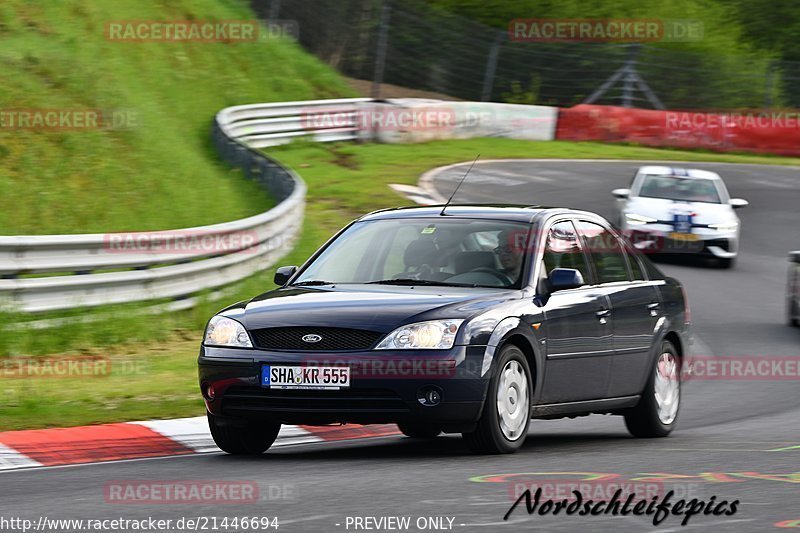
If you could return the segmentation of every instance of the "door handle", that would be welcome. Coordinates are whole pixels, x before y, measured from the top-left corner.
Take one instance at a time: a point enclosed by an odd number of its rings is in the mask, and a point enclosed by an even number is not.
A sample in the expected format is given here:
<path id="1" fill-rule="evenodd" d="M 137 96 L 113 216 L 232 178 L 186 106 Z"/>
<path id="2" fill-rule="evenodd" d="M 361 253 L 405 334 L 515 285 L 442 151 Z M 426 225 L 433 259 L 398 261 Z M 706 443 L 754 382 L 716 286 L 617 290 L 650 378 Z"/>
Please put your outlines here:
<path id="1" fill-rule="evenodd" d="M 596 312 L 596 316 L 599 318 L 606 317 L 610 315 L 610 310 L 608 309 L 601 309 Z"/>
<path id="2" fill-rule="evenodd" d="M 660 307 L 660 303 L 658 302 L 654 302 L 647 305 L 647 309 L 650 311 L 650 315 L 654 317 L 658 315 L 658 310 Z"/>

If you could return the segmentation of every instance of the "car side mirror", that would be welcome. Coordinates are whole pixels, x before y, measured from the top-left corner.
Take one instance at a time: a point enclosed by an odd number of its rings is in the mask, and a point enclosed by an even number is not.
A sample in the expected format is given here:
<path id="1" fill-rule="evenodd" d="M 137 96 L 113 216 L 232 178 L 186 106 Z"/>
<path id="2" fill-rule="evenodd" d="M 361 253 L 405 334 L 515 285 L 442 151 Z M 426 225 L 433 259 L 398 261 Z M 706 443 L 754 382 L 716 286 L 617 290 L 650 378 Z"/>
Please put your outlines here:
<path id="1" fill-rule="evenodd" d="M 284 266 L 277 269 L 274 275 L 274 283 L 279 286 L 284 286 L 299 268 L 296 266 Z"/>
<path id="2" fill-rule="evenodd" d="M 616 189 L 612 190 L 612 195 L 616 197 L 621 199 L 625 199 L 629 198 L 630 194 L 630 189 L 624 188 L 619 188 L 621 189 Z"/>
<path id="3" fill-rule="evenodd" d="M 796 263 L 800 263 L 800 250 L 796 251 L 790 252 L 789 257 L 790 261 Z"/>
<path id="4" fill-rule="evenodd" d="M 730 200 L 729 204 L 730 204 L 732 208 L 736 209 L 746 207 L 750 204 L 747 200 L 739 198 L 734 198 Z"/>
<path id="5" fill-rule="evenodd" d="M 581 272 L 575 269 L 565 268 L 554 268 L 549 274 L 549 279 L 551 290 L 554 292 L 560 290 L 564 290 L 576 288 L 583 286 L 585 283 Z"/>

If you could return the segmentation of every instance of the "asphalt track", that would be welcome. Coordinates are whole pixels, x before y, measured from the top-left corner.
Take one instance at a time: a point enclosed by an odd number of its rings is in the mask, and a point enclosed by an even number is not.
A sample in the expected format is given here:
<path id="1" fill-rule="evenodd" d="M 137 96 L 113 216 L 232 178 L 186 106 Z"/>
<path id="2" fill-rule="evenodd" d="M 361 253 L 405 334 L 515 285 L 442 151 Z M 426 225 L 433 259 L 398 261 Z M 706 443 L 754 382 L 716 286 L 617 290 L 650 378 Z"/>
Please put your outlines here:
<path id="1" fill-rule="evenodd" d="M 436 528 L 416 528 L 419 517 L 449 517 L 455 531 L 573 531 L 579 529 L 626 531 L 782 531 L 776 524 L 800 526 L 800 384 L 796 381 L 693 381 L 685 385 L 680 425 L 669 439 L 639 440 L 629 437 L 620 418 L 595 416 L 573 420 L 535 421 L 524 447 L 516 455 L 480 457 L 469 454 L 457 436 L 424 442 L 394 436 L 353 442 L 287 446 L 253 459 L 211 454 L 10 472 L 0 475 L 0 511 L 2 517 L 74 519 L 277 516 L 281 531 L 384 531 L 388 528 L 355 528 L 353 517 L 411 517 L 409 532 Z M 671 262 L 660 266 L 687 286 L 697 341 L 692 351 L 697 355 L 800 356 L 800 330 L 785 326 L 784 301 L 788 250 L 800 248 L 800 169 L 776 166 L 690 164 L 722 173 L 733 196 L 747 198 L 752 206 L 740 212 L 743 227 L 740 259 L 733 270 L 722 270 L 698 261 Z M 656 528 L 651 517 L 527 515 L 523 505 L 503 520 L 513 500 L 514 483 L 585 478 L 594 473 L 618 482 L 657 476 L 670 481 L 647 485 L 675 491 L 676 497 L 740 501 L 735 516 L 694 516 L 684 528 L 680 517 L 669 516 Z M 457 202 L 505 202 L 571 206 L 610 215 L 613 202 L 609 190 L 627 186 L 639 162 L 502 161 L 478 163 L 456 198 Z M 103 490 L 111 483 L 132 481 L 153 482 L 169 480 L 227 480 L 257 482 L 260 496 L 256 503 L 110 504 Z M 440 194 L 449 195 L 467 166 L 445 169 L 428 183 Z M 482 477 L 526 472 L 520 477 Z"/>

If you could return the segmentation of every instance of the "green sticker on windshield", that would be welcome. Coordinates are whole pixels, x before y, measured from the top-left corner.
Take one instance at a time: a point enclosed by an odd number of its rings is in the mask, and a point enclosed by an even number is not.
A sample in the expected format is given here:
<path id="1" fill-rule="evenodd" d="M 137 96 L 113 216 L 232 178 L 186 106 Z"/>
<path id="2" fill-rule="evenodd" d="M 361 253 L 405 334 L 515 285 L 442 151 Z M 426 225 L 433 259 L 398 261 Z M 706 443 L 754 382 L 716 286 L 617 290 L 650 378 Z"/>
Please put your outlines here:
<path id="1" fill-rule="evenodd" d="M 429 227 L 425 227 L 422 231 L 421 234 L 425 235 L 426 234 L 432 234 L 436 231 L 436 227 L 434 226 L 427 226 Z"/>

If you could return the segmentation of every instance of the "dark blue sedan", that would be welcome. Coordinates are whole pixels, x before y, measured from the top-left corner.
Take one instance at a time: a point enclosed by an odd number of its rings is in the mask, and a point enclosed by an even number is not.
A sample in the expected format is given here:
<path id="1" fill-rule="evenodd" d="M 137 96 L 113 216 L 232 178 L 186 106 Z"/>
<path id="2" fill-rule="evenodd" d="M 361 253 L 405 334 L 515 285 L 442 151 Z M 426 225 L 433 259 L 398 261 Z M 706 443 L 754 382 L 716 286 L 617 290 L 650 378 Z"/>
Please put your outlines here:
<path id="1" fill-rule="evenodd" d="M 324 245 L 301 267 L 283 267 L 274 275 L 279 288 L 224 309 L 208 322 L 199 357 L 199 377 L 212 434 L 220 449 L 233 454 L 262 454 L 274 441 L 282 424 L 396 423 L 410 437 L 431 438 L 443 433 L 462 433 L 470 447 L 480 453 L 510 453 L 522 446 L 531 418 L 557 418 L 599 413 L 622 415 L 630 432 L 637 437 L 663 437 L 673 431 L 679 414 L 681 365 L 689 343 L 689 310 L 681 284 L 663 274 L 597 214 L 567 209 L 515 206 L 442 206 L 386 210 L 369 214 L 353 222 Z"/>

